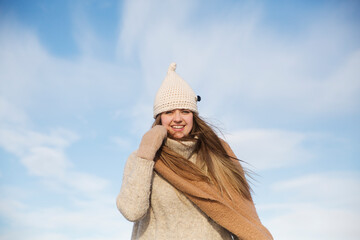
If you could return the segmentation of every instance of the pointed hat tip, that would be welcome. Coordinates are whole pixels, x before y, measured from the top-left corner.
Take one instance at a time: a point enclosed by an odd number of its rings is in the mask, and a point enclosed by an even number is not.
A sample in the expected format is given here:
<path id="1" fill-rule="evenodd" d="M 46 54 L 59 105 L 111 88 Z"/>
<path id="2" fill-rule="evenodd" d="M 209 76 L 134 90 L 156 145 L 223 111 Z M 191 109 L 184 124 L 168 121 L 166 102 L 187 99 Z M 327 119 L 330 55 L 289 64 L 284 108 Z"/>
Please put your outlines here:
<path id="1" fill-rule="evenodd" d="M 172 62 L 174 63 L 171 63 L 168 69 L 168 72 L 173 71 L 175 71 L 177 66 L 176 63 Z"/>

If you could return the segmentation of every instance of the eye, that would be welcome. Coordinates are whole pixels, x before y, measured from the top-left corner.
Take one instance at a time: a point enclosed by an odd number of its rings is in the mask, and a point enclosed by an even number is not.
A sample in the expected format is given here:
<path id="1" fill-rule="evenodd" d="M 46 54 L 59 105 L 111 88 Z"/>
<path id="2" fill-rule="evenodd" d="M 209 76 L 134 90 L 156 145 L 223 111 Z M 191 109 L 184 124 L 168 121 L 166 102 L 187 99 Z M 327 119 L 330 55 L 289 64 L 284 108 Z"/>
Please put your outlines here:
<path id="1" fill-rule="evenodd" d="M 164 113 L 168 115 L 173 113 L 173 111 L 167 111 Z"/>
<path id="2" fill-rule="evenodd" d="M 182 113 L 185 114 L 190 114 L 191 111 L 189 110 L 182 110 Z"/>

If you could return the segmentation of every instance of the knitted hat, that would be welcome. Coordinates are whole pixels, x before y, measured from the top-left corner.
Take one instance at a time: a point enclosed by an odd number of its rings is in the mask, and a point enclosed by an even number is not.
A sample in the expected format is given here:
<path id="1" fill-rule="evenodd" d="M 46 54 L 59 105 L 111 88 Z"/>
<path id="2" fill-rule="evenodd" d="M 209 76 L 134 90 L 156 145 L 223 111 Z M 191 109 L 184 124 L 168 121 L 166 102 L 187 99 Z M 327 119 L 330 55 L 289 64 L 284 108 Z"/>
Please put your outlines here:
<path id="1" fill-rule="evenodd" d="M 160 113 L 176 109 L 187 109 L 192 111 L 198 113 L 197 106 L 197 101 L 200 101 L 200 97 L 196 95 L 189 85 L 175 72 L 176 67 L 176 63 L 171 63 L 168 69 L 167 75 L 164 80 L 157 93 L 155 98 L 153 110 L 153 114 L 154 118 Z"/>

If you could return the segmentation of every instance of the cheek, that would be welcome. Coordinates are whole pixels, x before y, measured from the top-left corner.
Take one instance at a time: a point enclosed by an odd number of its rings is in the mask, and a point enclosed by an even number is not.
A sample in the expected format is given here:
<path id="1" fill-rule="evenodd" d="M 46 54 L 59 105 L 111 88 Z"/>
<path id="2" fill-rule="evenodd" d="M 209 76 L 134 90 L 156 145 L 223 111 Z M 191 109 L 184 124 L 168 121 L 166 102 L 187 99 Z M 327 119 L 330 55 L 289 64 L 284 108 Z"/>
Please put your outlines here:
<path id="1" fill-rule="evenodd" d="M 193 127 L 193 123 L 191 122 L 189 125 L 189 133 L 191 131 Z"/>
<path id="2" fill-rule="evenodd" d="M 169 126 L 170 121 L 169 120 L 167 117 L 162 115 L 161 118 L 161 124 L 165 127 Z"/>
<path id="3" fill-rule="evenodd" d="M 190 132 L 193 126 L 193 117 L 191 117 L 187 119 L 186 122 L 189 129 Z"/>

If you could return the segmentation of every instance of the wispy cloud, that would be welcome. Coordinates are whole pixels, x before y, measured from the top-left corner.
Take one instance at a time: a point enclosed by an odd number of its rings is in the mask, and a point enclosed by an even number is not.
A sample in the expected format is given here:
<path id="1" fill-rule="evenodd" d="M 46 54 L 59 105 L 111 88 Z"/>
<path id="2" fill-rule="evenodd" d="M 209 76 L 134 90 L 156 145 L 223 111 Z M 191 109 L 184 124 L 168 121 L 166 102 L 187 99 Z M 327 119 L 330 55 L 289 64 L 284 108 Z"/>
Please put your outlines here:
<path id="1" fill-rule="evenodd" d="M 115 48 L 95 27 L 87 12 L 92 6 L 71 5 L 72 37 L 77 44 L 78 52 L 69 57 L 56 57 L 43 44 L 46 39 L 41 38 L 36 29 L 1 14 L 0 29 L 0 147 L 9 166 L 20 167 L 15 176 L 19 183 L 9 180 L 6 168 L 0 174 L 2 182 L 0 192 L 1 239 L 39 240 L 44 239 L 66 240 L 129 239 L 132 224 L 123 219 L 115 207 L 116 184 L 120 184 L 121 166 L 126 158 L 125 153 L 135 149 L 142 134 L 148 130 L 152 122 L 152 101 L 171 61 L 178 62 L 178 72 L 203 98 L 199 105 L 201 115 L 227 121 L 233 130 L 226 138 L 237 155 L 265 175 L 271 175 L 262 186 L 267 194 L 259 191 L 255 194 L 262 204 L 257 206 L 266 224 L 278 240 L 308 239 L 313 240 L 357 239 L 360 234 L 356 224 L 359 220 L 359 178 L 357 172 L 318 172 L 332 168 L 345 169 L 344 162 L 357 167 L 350 159 L 338 163 L 334 152 L 352 154 L 347 150 L 356 145 L 346 134 L 318 128 L 321 123 L 359 113 L 359 49 L 357 23 L 347 18 L 346 3 L 341 7 L 299 12 L 291 20 L 302 20 L 301 29 L 283 21 L 281 26 L 269 22 L 269 9 L 262 2 L 247 1 L 226 3 L 214 1 L 160 1 L 132 0 L 123 2 L 115 25 L 119 25 Z M 100 149 L 96 154 L 105 154 L 111 148 L 121 149 L 114 155 L 102 160 L 103 170 L 89 171 L 95 164 L 87 150 Z M 110 171 L 117 171 L 119 177 L 113 185 Z M 296 171 L 297 178 L 283 179 Z M 275 118 L 279 124 L 269 123 L 269 118 Z M 312 174 L 301 175 L 300 172 L 313 170 Z M 106 1 L 104 7 L 117 5 Z M 340 142 L 332 136 L 346 140 Z M 109 52 L 115 56 L 104 57 Z M 340 121 L 336 126 L 343 126 Z"/>
<path id="2" fill-rule="evenodd" d="M 230 134 L 226 135 L 226 139 L 232 147 L 238 158 L 243 160 L 251 165 L 257 170 L 263 170 L 289 166 L 296 164 L 308 162 L 312 157 L 312 153 L 310 152 L 303 146 L 308 137 L 307 135 L 303 133 L 272 129 L 247 129 L 243 130 L 239 130 Z"/>
<path id="3" fill-rule="evenodd" d="M 128 239 L 131 234 L 131 223 L 126 223 L 119 218 L 119 214 L 113 209 L 114 203 L 109 201 L 114 196 L 109 196 L 105 194 L 99 197 L 89 200 L 74 198 L 72 202 L 72 206 L 64 206 L 39 207 L 23 202 L 29 199 L 18 199 L 16 196 L 8 194 L 2 197 L 0 212 L 2 219 L 6 219 L 8 228 L 0 234 L 1 239 L 24 239 L 28 240 L 39 239 L 45 239 L 50 236 L 56 236 L 60 239 L 65 239 L 69 240 L 74 239 L 74 236 L 79 236 L 79 239 L 95 239 L 100 238 L 109 240 L 114 239 Z M 20 228 L 23 231 L 13 231 Z"/>
<path id="4" fill-rule="evenodd" d="M 284 180 L 272 185 L 277 195 L 281 195 L 283 200 L 279 203 L 262 206 L 262 209 L 269 214 L 266 221 L 269 227 L 273 231 L 275 238 L 280 240 L 285 239 L 299 240 L 301 239 L 328 240 L 345 239 L 354 240 L 358 238 L 360 231 L 357 224 L 360 220 L 360 207 L 359 203 L 360 195 L 360 180 L 359 173 L 355 172 L 342 172 L 336 171 L 330 172 L 311 174 L 292 179 Z"/>
<path id="5" fill-rule="evenodd" d="M 289 40 L 286 32 L 274 32 L 265 24 L 261 5 L 253 4 L 233 5 L 233 11 L 229 10 L 226 18 L 220 13 L 212 12 L 211 22 L 201 23 L 189 26 L 189 19 L 201 19 L 206 11 L 196 2 L 187 2 L 180 6 L 159 2 L 148 4 L 138 1 L 128 1 L 125 5 L 124 25 L 119 44 L 119 48 L 139 50 L 135 54 L 139 57 L 149 95 L 155 92 L 162 80 L 168 64 L 172 61 L 177 61 L 182 76 L 204 95 L 208 106 L 214 111 L 221 106 L 225 106 L 229 95 L 235 101 L 240 103 L 246 101 L 246 105 L 255 105 L 264 110 L 270 108 L 274 112 L 286 110 L 308 115 L 314 115 L 333 113 L 339 114 L 351 111 L 357 106 L 360 89 L 358 78 L 359 72 L 357 65 L 359 58 L 356 48 L 354 30 L 355 26 L 349 25 L 344 18 L 345 12 L 338 14 L 336 18 L 331 11 L 320 14 L 318 18 L 313 16 L 312 24 L 304 27 L 296 38 Z M 139 10 L 136 5 L 141 5 L 141 18 L 133 21 Z M 347 50 L 340 47 L 345 45 L 354 47 Z M 332 28 L 326 27 L 331 21 Z M 248 10 L 243 14 L 242 9 Z"/>
<path id="6" fill-rule="evenodd" d="M 44 180 L 55 180 L 62 184 L 66 184 L 68 187 L 83 191 L 88 193 L 102 191 L 108 183 L 107 181 L 98 177 L 72 169 L 73 165 L 66 155 L 65 151 L 71 144 L 79 139 L 78 135 L 69 130 L 59 128 L 53 130 L 48 134 L 31 130 L 27 128 L 22 128 L 15 125 L 0 128 L 0 146 L 4 149 L 18 157 L 20 161 L 26 168 L 29 174 L 35 176 L 44 178 Z M 9 119 L 15 119 L 19 115 L 26 119 L 30 119 L 20 110 L 13 105 L 10 108 L 1 109 L 1 115 L 5 116 Z M 7 101 L 6 105 L 11 106 Z M 11 110 L 8 112 L 4 111 Z"/>
<path id="7" fill-rule="evenodd" d="M 82 55 L 77 58 L 71 58 L 67 59 L 54 57 L 43 47 L 34 31 L 27 29 L 11 20 L 5 19 L 0 26 L 0 93 L 3 98 L 17 106 L 41 110 L 45 112 L 57 110 L 64 112 L 82 112 L 100 106 L 107 104 L 119 107 L 123 105 L 137 86 L 132 79 L 137 76 L 137 73 L 131 69 L 121 67 L 118 62 L 106 62 L 90 55 Z"/>
<path id="8" fill-rule="evenodd" d="M 56 239 L 73 239 L 74 234 L 81 235 L 88 239 L 94 239 L 100 235 L 102 239 L 129 238 L 131 229 L 131 225 L 122 220 L 115 206 L 115 195 L 108 194 L 109 186 L 108 180 L 89 173 L 78 170 L 76 165 L 67 157 L 66 149 L 81 138 L 70 130 L 61 128 L 53 129 L 48 133 L 44 133 L 30 129 L 31 123 L 26 121 L 32 121 L 23 111 L 12 104 L 1 99 L 1 105 L 7 107 L 0 109 L 0 147 L 16 157 L 19 162 L 26 168 L 28 175 L 23 177 L 19 172 L 16 178 L 37 179 L 41 184 L 37 186 L 45 190 L 41 193 L 43 198 L 50 200 L 58 195 L 65 195 L 61 198 L 68 204 L 50 204 L 50 206 L 43 206 L 33 202 L 36 197 L 33 193 L 26 189 L 10 185 L 2 184 L 0 189 L 1 197 L 0 218 L 7 222 L 7 227 L 0 235 L 0 239 L 47 239 L 50 235 Z M 85 237 L 84 232 L 88 232 L 89 238 Z M 23 231 L 13 231 L 19 228 Z"/>
<path id="9" fill-rule="evenodd" d="M 313 202 L 317 202 L 323 206 L 349 206 L 357 208 L 360 212 L 360 174 L 357 172 L 349 172 L 333 171 L 335 172 L 317 173 L 311 174 L 288 180 L 274 183 L 272 187 L 276 192 L 284 192 L 291 193 L 288 198 L 292 201 L 300 201 L 305 202 L 309 201 Z"/>
<path id="10" fill-rule="evenodd" d="M 42 44 L 35 32 L 20 25 L 13 19 L 2 19 L 0 28 L 0 147 L 16 159 L 26 171 L 17 173 L 17 178 L 31 182 L 36 181 L 33 191 L 39 194 L 49 204 L 44 206 L 31 194 L 24 197 L 1 190 L 2 198 L 0 213 L 0 219 L 8 224 L 2 231 L 0 239 L 64 239 L 73 240 L 75 235 L 82 239 L 128 239 L 131 233 L 131 224 L 123 220 L 115 205 L 116 190 L 109 195 L 110 185 L 109 180 L 82 169 L 68 154 L 68 149 L 81 140 L 81 135 L 77 132 L 61 126 L 61 119 L 55 126 L 50 123 L 42 127 L 31 119 L 35 112 L 49 113 L 57 111 L 59 118 L 71 114 L 82 114 L 90 109 L 104 106 L 115 109 L 121 107 L 132 93 L 136 83 L 131 81 L 136 74 L 130 69 L 124 69 L 116 62 L 106 62 L 91 54 L 82 55 L 75 59 L 58 58 L 50 54 Z M 18 190 L 26 193 L 26 186 Z M 53 198 L 57 198 L 54 203 L 50 204 Z M 79 21 L 79 28 L 83 22 Z"/>

